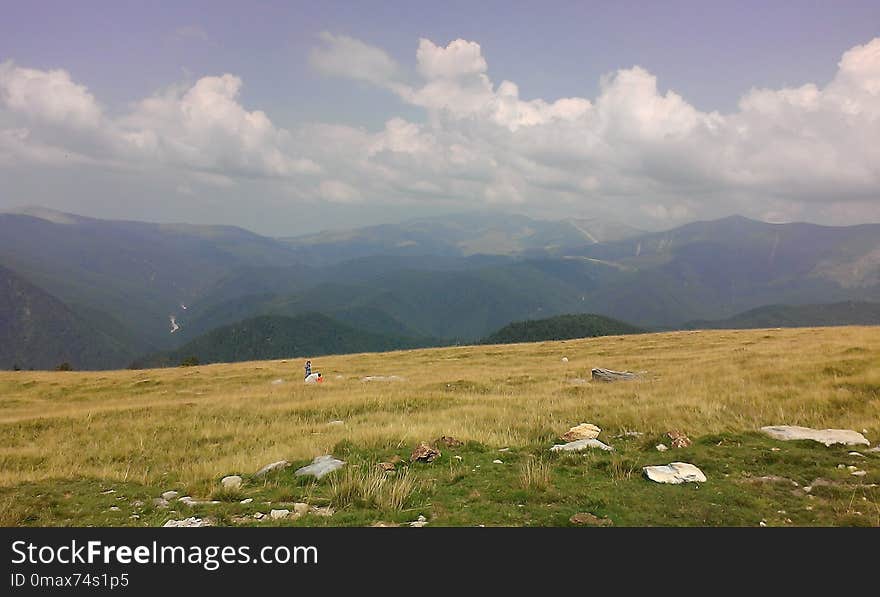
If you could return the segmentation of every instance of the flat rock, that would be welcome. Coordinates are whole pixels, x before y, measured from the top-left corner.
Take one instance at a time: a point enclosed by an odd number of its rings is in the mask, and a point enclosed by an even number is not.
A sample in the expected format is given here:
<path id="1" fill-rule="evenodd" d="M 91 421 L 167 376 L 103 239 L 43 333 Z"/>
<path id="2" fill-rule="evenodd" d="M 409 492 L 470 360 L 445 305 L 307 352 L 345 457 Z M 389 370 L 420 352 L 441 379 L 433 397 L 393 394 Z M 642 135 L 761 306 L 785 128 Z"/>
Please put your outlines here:
<path id="1" fill-rule="evenodd" d="M 252 503 L 254 501 L 253 498 L 247 498 L 240 500 L 239 504 L 244 504 L 244 505 Z"/>
<path id="2" fill-rule="evenodd" d="M 504 464 L 502 463 L 504 462 L 499 459 L 495 459 L 494 461 L 493 459 L 493 464 Z"/>
<path id="3" fill-rule="evenodd" d="M 665 444 L 661 443 L 655 446 L 655 449 L 660 452 L 664 452 L 668 450 L 669 449 Z"/>
<path id="4" fill-rule="evenodd" d="M 213 523 L 206 519 L 202 519 L 195 517 L 191 517 L 181 520 L 168 520 L 162 527 L 168 527 L 191 528 L 213 526 Z"/>
<path id="5" fill-rule="evenodd" d="M 593 368 L 591 371 L 592 379 L 596 381 L 610 382 L 619 381 L 628 381 L 637 379 L 639 375 L 628 371 L 617 371 L 601 368 Z"/>
<path id="6" fill-rule="evenodd" d="M 281 460 L 267 465 L 263 467 L 255 473 L 254 477 L 261 477 L 269 473 L 274 471 L 281 470 L 290 466 L 289 462 L 285 460 Z"/>
<path id="7" fill-rule="evenodd" d="M 315 458 L 311 464 L 300 468 L 295 471 L 295 476 L 311 475 L 319 479 L 327 474 L 344 466 L 345 462 L 335 458 L 331 455 L 323 455 Z"/>
<path id="8" fill-rule="evenodd" d="M 191 507 L 203 505 L 214 505 L 222 502 L 215 500 L 198 500 L 188 496 L 179 497 L 177 501 Z"/>
<path id="9" fill-rule="evenodd" d="M 235 475 L 230 475 L 232 476 L 227 476 L 221 479 L 221 485 L 223 489 L 231 491 L 235 490 L 240 489 L 243 481 L 241 476 Z"/>
<path id="10" fill-rule="evenodd" d="M 301 516 L 307 514 L 309 511 L 309 504 L 297 502 L 293 504 L 293 509 L 294 513 Z"/>
<path id="11" fill-rule="evenodd" d="M 762 432 L 775 439 L 787 441 L 792 440 L 812 440 L 830 446 L 835 444 L 854 445 L 870 445 L 869 441 L 860 433 L 852 430 L 836 429 L 829 429 L 819 430 L 797 426 L 766 426 L 761 428 Z"/>
<path id="12" fill-rule="evenodd" d="M 284 380 L 279 378 L 279 379 L 272 380 L 270 383 L 272 385 L 279 385 L 284 383 Z"/>
<path id="13" fill-rule="evenodd" d="M 560 445 L 555 445 L 549 449 L 553 452 L 562 451 L 581 451 L 586 449 L 595 448 L 601 449 L 607 451 L 612 451 L 613 448 L 594 438 L 579 440 Z"/>
<path id="14" fill-rule="evenodd" d="M 674 484 L 679 484 L 687 482 L 706 482 L 706 477 L 699 468 L 692 464 L 680 462 L 674 462 L 667 465 L 653 466 L 647 466 L 643 468 L 645 475 L 651 480 L 659 483 Z"/>
<path id="15" fill-rule="evenodd" d="M 153 498 L 152 503 L 155 508 L 159 508 L 163 509 L 168 508 L 169 504 L 168 500 L 161 498 Z"/>
<path id="16" fill-rule="evenodd" d="M 600 518 L 588 512 L 582 512 L 572 515 L 569 520 L 573 524 L 584 526 L 596 526 L 600 527 L 613 526 L 613 521 L 606 517 Z"/>
<path id="17" fill-rule="evenodd" d="M 419 515 L 416 521 L 409 522 L 409 526 L 415 528 L 420 528 L 426 526 L 428 523 L 427 519 L 423 515 Z"/>
<path id="18" fill-rule="evenodd" d="M 171 490 L 170 490 L 161 494 L 162 499 L 170 501 L 179 497 L 179 492 Z"/>
<path id="19" fill-rule="evenodd" d="M 581 423 L 571 428 L 567 432 L 560 436 L 561 439 L 567 442 L 571 442 L 579 440 L 590 439 L 596 438 L 602 430 L 599 427 L 590 423 Z"/>
<path id="20" fill-rule="evenodd" d="M 276 520 L 287 518 L 290 514 L 290 510 L 286 509 L 272 509 L 269 515 L 271 519 Z"/>
<path id="21" fill-rule="evenodd" d="M 396 382 L 405 381 L 405 378 L 395 375 L 388 376 L 366 376 L 361 379 L 362 382 Z"/>

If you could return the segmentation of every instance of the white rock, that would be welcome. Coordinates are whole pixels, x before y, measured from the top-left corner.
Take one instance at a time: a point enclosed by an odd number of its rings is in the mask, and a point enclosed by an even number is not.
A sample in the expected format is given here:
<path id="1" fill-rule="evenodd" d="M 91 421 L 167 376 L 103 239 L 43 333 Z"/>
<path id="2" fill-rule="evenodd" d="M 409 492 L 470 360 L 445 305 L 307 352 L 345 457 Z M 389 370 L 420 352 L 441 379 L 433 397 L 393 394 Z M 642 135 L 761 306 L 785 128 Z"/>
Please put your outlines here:
<path id="1" fill-rule="evenodd" d="M 240 504 L 249 504 L 253 502 L 254 501 L 253 498 L 245 498 L 240 501 Z"/>
<path id="2" fill-rule="evenodd" d="M 423 515 L 419 515 L 416 521 L 409 522 L 409 526 L 415 528 L 420 528 L 426 526 L 428 523 L 427 519 Z"/>
<path id="3" fill-rule="evenodd" d="M 456 455 L 452 457 L 460 461 L 464 460 L 463 459 L 461 456 L 457 455 Z"/>
<path id="4" fill-rule="evenodd" d="M 195 506 L 204 505 L 208 505 L 219 504 L 221 501 L 211 500 L 197 500 L 189 496 L 184 496 L 177 499 L 177 501 L 191 507 Z"/>
<path id="5" fill-rule="evenodd" d="M 255 519 L 260 520 L 264 518 L 265 516 L 265 514 L 261 512 L 257 511 L 259 512 L 255 512 L 253 516 L 254 518 Z"/>
<path id="6" fill-rule="evenodd" d="M 344 425 L 344 421 L 340 420 L 335 420 L 328 422 L 328 425 L 331 426 L 340 426 Z"/>
<path id="7" fill-rule="evenodd" d="M 108 509 L 111 511 L 115 511 L 113 512 L 120 511 L 120 508 L 117 506 L 112 506 Z"/>
<path id="8" fill-rule="evenodd" d="M 344 466 L 345 462 L 335 458 L 331 455 L 323 455 L 315 458 L 311 464 L 300 468 L 295 471 L 295 476 L 308 475 L 312 475 L 319 479 L 325 475 Z"/>
<path id="9" fill-rule="evenodd" d="M 167 508 L 169 504 L 168 500 L 165 499 L 160 497 L 161 498 L 154 498 L 152 502 L 153 506 L 157 508 Z"/>
<path id="10" fill-rule="evenodd" d="M 880 452 L 880 445 L 877 446 L 866 451 L 873 453 L 877 453 Z"/>
<path id="11" fill-rule="evenodd" d="M 853 451 L 849 452 L 848 451 L 848 455 L 858 457 L 865 458 L 865 456 L 859 452 Z"/>
<path id="12" fill-rule="evenodd" d="M 706 478 L 700 469 L 692 464 L 680 462 L 673 462 L 668 465 L 652 466 L 647 466 L 643 468 L 644 472 L 649 479 L 658 483 L 677 484 L 688 482 L 705 482 Z"/>
<path id="13" fill-rule="evenodd" d="M 830 446 L 834 444 L 855 445 L 870 445 L 870 443 L 862 434 L 852 430 L 834 429 L 819 430 L 796 426 L 766 426 L 761 428 L 762 432 L 773 438 L 786 441 L 808 439 Z"/>
<path id="14" fill-rule="evenodd" d="M 162 527 L 174 527 L 191 528 L 211 526 L 213 525 L 210 521 L 201 519 L 196 517 L 191 517 L 181 520 L 168 520 Z"/>
<path id="15" fill-rule="evenodd" d="M 553 452 L 560 451 L 579 451 L 591 448 L 598 448 L 607 451 L 613 451 L 612 447 L 605 444 L 599 440 L 592 438 L 594 439 L 584 439 L 575 441 L 560 445 L 555 445 L 549 449 Z"/>
<path id="16" fill-rule="evenodd" d="M 263 467 L 255 473 L 254 477 L 260 477 L 266 475 L 267 473 L 283 469 L 291 465 L 287 460 L 281 460 L 267 465 Z"/>
<path id="17" fill-rule="evenodd" d="M 274 520 L 282 519 L 287 518 L 290 514 L 290 510 L 286 509 L 272 509 L 270 512 L 270 517 Z"/>
<path id="18" fill-rule="evenodd" d="M 656 450 L 662 452 L 666 451 L 669 449 L 668 448 L 665 444 L 661 443 L 656 446 L 655 447 Z"/>
<path id="19" fill-rule="evenodd" d="M 230 475 L 232 476 L 227 476 L 221 479 L 221 484 L 224 489 L 230 491 L 236 490 L 241 488 L 242 482 L 242 477 L 235 475 Z"/>
<path id="20" fill-rule="evenodd" d="M 504 464 L 502 463 L 504 462 L 499 459 L 495 459 L 494 461 L 493 459 L 493 464 Z"/>
<path id="21" fill-rule="evenodd" d="M 300 516 L 309 513 L 309 504 L 305 503 L 294 503 L 293 507 L 294 513 Z"/>
<path id="22" fill-rule="evenodd" d="M 280 378 L 273 380 L 270 382 L 272 386 L 273 385 L 279 385 L 284 383 L 284 380 Z"/>
<path id="23" fill-rule="evenodd" d="M 367 376 L 362 378 L 361 381 L 366 382 L 378 381 L 383 382 L 390 382 L 405 381 L 405 378 L 395 375 L 391 375 L 389 376 Z"/>
<path id="24" fill-rule="evenodd" d="M 562 357 L 561 361 L 565 363 L 569 362 L 568 358 L 566 357 Z"/>
<path id="25" fill-rule="evenodd" d="M 592 439 L 597 437 L 601 433 L 601 429 L 597 426 L 589 423 L 581 423 L 571 428 L 560 437 L 565 441 L 569 442 L 586 439 Z"/>
<path id="26" fill-rule="evenodd" d="M 171 490 L 170 490 L 161 494 L 162 499 L 168 500 L 169 501 L 175 499 L 179 496 L 179 492 Z"/>
<path id="27" fill-rule="evenodd" d="M 857 470 L 857 467 L 853 465 L 850 465 L 846 467 L 848 470 L 853 471 Z"/>
<path id="28" fill-rule="evenodd" d="M 866 475 L 866 471 L 862 470 L 855 470 L 851 472 L 852 477 L 853 476 L 862 477 Z"/>

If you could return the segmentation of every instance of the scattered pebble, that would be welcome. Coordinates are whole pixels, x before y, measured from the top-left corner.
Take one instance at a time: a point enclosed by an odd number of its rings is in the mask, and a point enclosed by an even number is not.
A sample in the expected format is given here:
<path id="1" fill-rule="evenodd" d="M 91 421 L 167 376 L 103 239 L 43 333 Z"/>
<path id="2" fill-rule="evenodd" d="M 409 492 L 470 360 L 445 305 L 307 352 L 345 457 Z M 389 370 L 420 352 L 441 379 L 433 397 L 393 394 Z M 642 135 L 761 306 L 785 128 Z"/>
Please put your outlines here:
<path id="1" fill-rule="evenodd" d="M 409 522 L 409 526 L 415 528 L 420 528 L 426 526 L 428 523 L 427 519 L 423 515 L 419 515 L 416 521 Z"/>
<path id="2" fill-rule="evenodd" d="M 169 490 L 161 494 L 162 499 L 168 500 L 169 501 L 175 499 L 180 496 L 178 492 L 173 490 Z"/>
<path id="3" fill-rule="evenodd" d="M 240 504 L 249 504 L 253 502 L 254 501 L 253 498 L 245 498 L 240 501 Z"/>
<path id="4" fill-rule="evenodd" d="M 277 520 L 287 518 L 290 514 L 290 510 L 286 509 L 274 509 L 270 511 L 270 516 L 273 520 Z"/>
<path id="5" fill-rule="evenodd" d="M 493 459 L 493 464 L 504 464 L 502 463 L 504 462 L 499 459 L 495 459 L 494 461 Z"/>
<path id="6" fill-rule="evenodd" d="M 665 444 L 661 443 L 657 445 L 656 444 L 655 449 L 660 452 L 664 452 L 668 450 L 668 448 Z"/>

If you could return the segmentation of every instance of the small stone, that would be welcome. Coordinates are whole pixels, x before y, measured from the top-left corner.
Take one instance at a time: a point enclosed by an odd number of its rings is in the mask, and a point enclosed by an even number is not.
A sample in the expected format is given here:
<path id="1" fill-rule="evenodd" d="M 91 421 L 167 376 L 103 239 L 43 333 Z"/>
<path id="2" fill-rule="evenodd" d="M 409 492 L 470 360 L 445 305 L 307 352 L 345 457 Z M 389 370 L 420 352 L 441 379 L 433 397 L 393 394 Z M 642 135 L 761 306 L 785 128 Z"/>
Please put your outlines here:
<path id="1" fill-rule="evenodd" d="M 600 518 L 588 512 L 582 512 L 572 515 L 569 520 L 573 524 L 584 526 L 597 526 L 602 527 L 609 526 L 613 526 L 613 521 L 606 517 Z"/>
<path id="2" fill-rule="evenodd" d="M 851 472 L 852 477 L 853 476 L 862 477 L 866 475 L 866 471 L 862 470 L 855 470 Z"/>
<path id="3" fill-rule="evenodd" d="M 328 426 L 342 426 L 344 425 L 344 421 L 340 420 L 334 420 L 329 422 L 328 421 Z"/>
<path id="4" fill-rule="evenodd" d="M 205 520 L 195 517 L 191 517 L 181 520 L 168 520 L 162 527 L 174 527 L 191 528 L 213 526 L 213 523 L 206 519 Z"/>
<path id="5" fill-rule="evenodd" d="M 168 500 L 167 500 L 163 498 L 154 498 L 152 501 L 153 506 L 157 508 L 168 508 L 169 504 Z"/>
<path id="6" fill-rule="evenodd" d="M 690 446 L 692 442 L 685 434 L 676 430 L 674 430 L 667 433 L 667 436 L 671 439 L 671 448 L 685 448 Z"/>
<path id="7" fill-rule="evenodd" d="M 401 526 L 398 523 L 382 521 L 377 521 L 371 525 L 371 527 L 378 528 L 386 528 L 397 527 Z"/>
<path id="8" fill-rule="evenodd" d="M 107 490 L 100 492 L 101 495 L 107 495 L 115 493 L 115 491 L 114 489 L 111 489 Z"/>
<path id="9" fill-rule="evenodd" d="M 112 506 L 108 509 L 111 511 L 115 511 L 113 512 L 120 511 L 120 508 L 117 506 Z"/>
<path id="10" fill-rule="evenodd" d="M 253 502 L 254 501 L 253 498 L 247 498 L 243 499 L 238 503 L 243 504 L 249 504 Z"/>
<path id="11" fill-rule="evenodd" d="M 136 514 L 132 514 L 130 517 L 130 519 L 138 520 L 140 517 L 140 515 Z"/>
<path id="12" fill-rule="evenodd" d="M 555 445 L 549 449 L 553 452 L 562 451 L 581 451 L 590 448 L 598 448 L 607 451 L 613 451 L 613 448 L 596 439 L 583 439 L 563 444 L 565 445 Z"/>
<path id="13" fill-rule="evenodd" d="M 668 448 L 665 444 L 661 443 L 656 446 L 655 447 L 656 450 L 660 452 L 664 452 L 668 450 Z"/>
<path id="14" fill-rule="evenodd" d="M 275 379 L 270 382 L 271 385 L 279 385 L 284 383 L 284 380 L 279 378 L 277 379 Z"/>
<path id="15" fill-rule="evenodd" d="M 132 507 L 136 508 L 140 508 L 144 506 L 145 505 L 143 501 L 139 500 L 137 500 L 131 503 Z"/>
<path id="16" fill-rule="evenodd" d="M 295 476 L 311 475 L 318 479 L 322 478 L 323 476 L 340 468 L 345 465 L 344 461 L 335 458 L 331 455 L 323 455 L 315 458 L 311 464 L 300 468 L 295 471 Z"/>
<path id="17" fill-rule="evenodd" d="M 309 504 L 305 503 L 298 502 L 293 504 L 293 509 L 294 513 L 300 516 L 307 514 L 309 511 Z"/>
<path id="18" fill-rule="evenodd" d="M 426 526 L 428 523 L 427 519 L 423 515 L 419 515 L 416 521 L 409 522 L 409 526 L 415 528 L 420 528 Z"/>
<path id="19" fill-rule="evenodd" d="M 286 509 L 272 509 L 270 512 L 270 517 L 274 520 L 278 520 L 286 518 L 290 515 L 290 510 Z"/>
<path id="20" fill-rule="evenodd" d="M 857 467 L 853 465 L 850 465 L 846 467 L 848 470 L 853 471 L 857 470 Z"/>
<path id="21" fill-rule="evenodd" d="M 759 522 L 759 526 L 762 527 L 766 527 L 767 525 L 765 521 L 763 520 Z"/>
<path id="22" fill-rule="evenodd" d="M 499 459 L 495 459 L 494 461 L 493 459 L 493 464 L 504 464 L 502 463 L 504 462 Z"/>
<path id="23" fill-rule="evenodd" d="M 419 461 L 429 463 L 441 456 L 441 452 L 439 450 L 423 441 L 413 451 L 410 458 L 412 462 Z"/>
<path id="24" fill-rule="evenodd" d="M 231 491 L 237 490 L 241 488 L 242 482 L 242 477 L 237 475 L 230 475 L 232 476 L 227 476 L 221 479 L 221 484 L 224 490 Z"/>
<path id="25" fill-rule="evenodd" d="M 377 464 L 377 467 L 386 472 L 393 471 L 395 470 L 395 464 L 394 464 L 390 462 L 381 462 Z"/>
<path id="26" fill-rule="evenodd" d="M 571 428 L 567 432 L 560 436 L 561 439 L 567 442 L 571 442 L 579 440 L 590 439 L 594 439 L 600 434 L 601 429 L 595 425 L 588 423 L 581 423 Z"/>
<path id="27" fill-rule="evenodd" d="M 463 459 L 460 455 L 456 455 L 452 457 L 459 461 L 462 461 Z"/>
<path id="28" fill-rule="evenodd" d="M 680 484 L 688 482 L 705 482 L 707 479 L 701 470 L 692 464 L 680 462 L 673 462 L 668 465 L 654 466 L 649 466 L 643 467 L 644 474 L 651 480 L 659 483 L 672 484 Z"/>
<path id="29" fill-rule="evenodd" d="M 169 501 L 175 499 L 179 497 L 179 493 L 178 492 L 173 490 L 169 490 L 161 494 L 162 498 Z"/>
<path id="30" fill-rule="evenodd" d="M 275 462 L 271 463 L 263 467 L 254 474 L 254 477 L 261 477 L 269 473 L 274 471 L 281 470 L 290 466 L 289 462 L 285 460 Z"/>
<path id="31" fill-rule="evenodd" d="M 498 450 L 498 451 L 503 453 L 508 452 L 509 452 L 510 448 L 506 447 Z"/>
<path id="32" fill-rule="evenodd" d="M 859 452 L 853 451 L 847 453 L 849 454 L 847 455 L 857 457 L 865 458 L 867 457 Z"/>
<path id="33" fill-rule="evenodd" d="M 841 463 L 842 464 L 838 464 L 837 467 L 839 469 L 844 469 L 846 467 L 845 465 Z"/>
<path id="34" fill-rule="evenodd" d="M 569 362 L 568 358 L 566 357 L 562 357 L 562 359 L 561 359 L 563 363 L 565 363 Z"/>
<path id="35" fill-rule="evenodd" d="M 265 514 L 261 512 L 258 511 L 253 514 L 253 518 L 257 520 L 260 520 L 264 518 L 265 516 Z"/>

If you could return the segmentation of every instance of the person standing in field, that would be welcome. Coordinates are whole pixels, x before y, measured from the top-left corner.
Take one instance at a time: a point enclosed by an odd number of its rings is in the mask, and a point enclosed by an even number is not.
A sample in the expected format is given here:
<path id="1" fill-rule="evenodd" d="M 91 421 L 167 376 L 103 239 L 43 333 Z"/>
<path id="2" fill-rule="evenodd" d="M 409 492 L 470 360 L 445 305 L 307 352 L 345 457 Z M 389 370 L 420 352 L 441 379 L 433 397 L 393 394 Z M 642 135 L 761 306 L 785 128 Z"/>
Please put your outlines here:
<path id="1" fill-rule="evenodd" d="M 311 373 L 311 361 L 307 360 L 305 364 L 305 378 L 309 378 L 308 377 Z"/>

